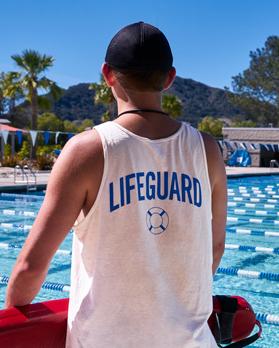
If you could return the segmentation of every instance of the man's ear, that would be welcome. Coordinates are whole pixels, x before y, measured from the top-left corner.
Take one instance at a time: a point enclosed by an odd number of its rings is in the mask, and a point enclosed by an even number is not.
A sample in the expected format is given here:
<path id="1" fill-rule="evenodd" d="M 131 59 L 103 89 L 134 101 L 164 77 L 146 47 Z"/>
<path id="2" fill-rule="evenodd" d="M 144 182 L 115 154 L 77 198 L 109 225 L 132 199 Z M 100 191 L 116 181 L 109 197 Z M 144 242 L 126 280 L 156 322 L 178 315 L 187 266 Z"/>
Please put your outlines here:
<path id="1" fill-rule="evenodd" d="M 171 87 L 172 84 L 176 76 L 176 70 L 173 66 L 168 73 L 168 75 L 166 81 L 164 85 L 164 90 L 166 90 Z"/>
<path id="2" fill-rule="evenodd" d="M 114 85 L 115 81 L 115 77 L 112 70 L 107 63 L 103 63 L 102 66 L 102 73 L 105 81 L 109 87 L 112 87 Z"/>

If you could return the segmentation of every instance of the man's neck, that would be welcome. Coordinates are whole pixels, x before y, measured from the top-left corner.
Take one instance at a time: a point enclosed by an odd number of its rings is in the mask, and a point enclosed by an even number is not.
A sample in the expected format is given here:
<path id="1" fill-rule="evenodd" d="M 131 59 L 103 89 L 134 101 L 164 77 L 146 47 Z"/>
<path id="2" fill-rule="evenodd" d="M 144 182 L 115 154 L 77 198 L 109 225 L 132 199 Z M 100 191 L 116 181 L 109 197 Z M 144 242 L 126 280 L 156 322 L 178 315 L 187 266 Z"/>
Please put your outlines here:
<path id="1" fill-rule="evenodd" d="M 129 110 L 140 109 L 162 110 L 161 105 L 161 93 L 140 92 L 132 93 L 134 92 L 129 92 L 129 94 L 126 94 L 125 98 L 117 98 L 118 114 L 122 113 Z"/>

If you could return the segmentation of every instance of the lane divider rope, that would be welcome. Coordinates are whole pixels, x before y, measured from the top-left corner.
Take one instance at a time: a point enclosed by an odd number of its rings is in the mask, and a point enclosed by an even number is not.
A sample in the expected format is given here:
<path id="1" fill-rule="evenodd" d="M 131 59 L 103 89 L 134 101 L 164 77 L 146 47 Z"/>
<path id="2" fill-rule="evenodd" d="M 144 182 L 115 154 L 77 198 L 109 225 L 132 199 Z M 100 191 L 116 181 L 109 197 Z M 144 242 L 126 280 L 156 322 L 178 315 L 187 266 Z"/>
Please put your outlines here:
<path id="1" fill-rule="evenodd" d="M 2 197 L 12 197 L 10 198 L 15 197 L 26 198 L 30 198 L 39 200 L 43 200 L 44 198 L 43 194 L 42 196 L 38 195 L 29 195 L 18 193 L 10 193 L 2 192 L 0 195 Z"/>
<path id="2" fill-rule="evenodd" d="M 274 224 L 279 224 L 279 220 L 271 220 L 255 218 L 248 218 L 244 216 L 241 217 L 228 215 L 227 217 L 227 221 L 230 222 L 245 222 L 254 223 L 259 224 L 257 223 Z"/>
<path id="3" fill-rule="evenodd" d="M 59 291 L 64 292 L 69 292 L 70 290 L 70 285 L 66 284 L 51 282 L 46 281 L 46 282 L 43 283 L 42 286 L 43 289 Z M 3 275 L 1 276 L 0 277 L 0 284 L 4 284 L 7 285 L 9 280 L 9 277 Z"/>
<path id="4" fill-rule="evenodd" d="M 258 236 L 273 237 L 279 237 L 279 232 L 271 231 L 252 230 L 248 229 L 241 228 L 235 227 L 228 227 L 230 228 L 226 228 L 226 232 L 229 233 L 238 234 L 242 234 Z"/>
<path id="5" fill-rule="evenodd" d="M 216 272 L 218 274 L 223 274 L 231 276 L 235 276 L 247 278 L 261 279 L 265 279 L 271 281 L 279 281 L 279 273 L 265 272 L 246 270 L 230 267 L 229 268 L 219 267 Z"/>
<path id="6" fill-rule="evenodd" d="M 273 325 L 279 325 L 279 315 L 275 315 L 262 313 L 256 313 L 256 319 L 260 321 L 261 323 Z"/>
<path id="7" fill-rule="evenodd" d="M 261 204 L 252 203 L 248 203 L 236 202 L 228 201 L 228 207 L 239 207 L 239 208 L 243 206 L 243 204 L 245 208 L 255 208 L 260 206 Z M 263 208 L 266 209 L 273 209 L 275 208 L 275 204 L 263 204 Z M 268 213 L 272 213 L 272 211 L 268 210 Z M 279 212 L 277 212 L 277 215 L 279 215 Z"/>
<path id="8" fill-rule="evenodd" d="M 21 215 L 25 216 L 29 216 L 32 217 L 36 216 L 37 213 L 32 211 L 13 210 L 9 209 L 2 209 L 1 211 L 0 209 L 0 214 L 10 216 L 18 215 L 23 216 Z"/>
<path id="9" fill-rule="evenodd" d="M 273 248 L 258 246 L 239 245 L 235 244 L 227 244 L 226 242 L 225 247 L 225 249 L 228 250 L 234 250 L 250 252 L 260 252 L 264 253 L 277 254 L 279 255 L 279 248 Z"/>
<path id="10" fill-rule="evenodd" d="M 6 243 L 0 242 L 0 249 L 15 249 L 19 250 L 23 248 L 21 247 L 24 245 L 10 243 Z M 67 255 L 71 255 L 72 253 L 71 251 L 62 249 L 58 249 L 56 252 L 56 254 Z"/>

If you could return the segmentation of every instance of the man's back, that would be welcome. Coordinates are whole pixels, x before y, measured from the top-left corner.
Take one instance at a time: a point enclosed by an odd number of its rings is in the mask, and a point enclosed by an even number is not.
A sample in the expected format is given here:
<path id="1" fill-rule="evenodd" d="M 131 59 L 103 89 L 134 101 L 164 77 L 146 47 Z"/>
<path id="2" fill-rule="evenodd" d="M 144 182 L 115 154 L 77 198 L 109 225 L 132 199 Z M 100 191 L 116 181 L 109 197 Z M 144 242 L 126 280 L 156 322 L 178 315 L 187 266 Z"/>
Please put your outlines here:
<path id="1" fill-rule="evenodd" d="M 214 341 L 207 325 L 207 320 L 212 310 L 211 296 L 212 276 L 211 269 L 212 263 L 211 208 L 211 192 L 205 152 L 201 135 L 191 127 L 183 123 L 177 131 L 169 137 L 153 140 L 136 135 L 113 121 L 95 128 L 102 139 L 104 155 L 104 168 L 102 180 L 96 201 L 86 217 L 76 226 L 73 246 L 72 287 L 69 314 L 68 347 L 134 347 L 215 347 Z"/>
<path id="2" fill-rule="evenodd" d="M 85 218 L 76 229 L 74 239 L 68 341 L 68 347 L 178 347 L 217 347 L 205 322 L 211 310 L 211 278 L 217 267 L 224 251 L 226 206 L 226 178 L 223 161 L 217 146 L 213 139 L 191 128 L 171 119 L 161 108 L 162 92 L 171 86 L 176 74 L 171 50 L 167 39 L 159 29 L 147 23 L 139 22 L 124 27 L 113 37 L 108 47 L 102 69 L 103 76 L 117 102 L 118 118 L 113 122 L 76 136 L 69 140 L 56 162 L 50 176 L 44 202 L 18 258 L 8 285 L 6 306 L 23 305 L 31 302 L 39 290 L 48 270 L 51 259 L 79 215 L 83 213 Z"/>

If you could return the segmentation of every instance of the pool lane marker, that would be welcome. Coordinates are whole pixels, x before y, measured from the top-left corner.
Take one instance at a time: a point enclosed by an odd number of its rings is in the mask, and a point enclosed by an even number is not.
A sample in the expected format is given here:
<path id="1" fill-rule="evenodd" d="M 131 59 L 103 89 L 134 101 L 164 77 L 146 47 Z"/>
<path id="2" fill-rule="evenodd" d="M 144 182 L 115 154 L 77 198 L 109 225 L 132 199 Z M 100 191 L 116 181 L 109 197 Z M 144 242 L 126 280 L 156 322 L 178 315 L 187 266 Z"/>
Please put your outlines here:
<path id="1" fill-rule="evenodd" d="M 239 198 L 249 199 L 251 200 L 256 199 L 259 201 L 260 199 L 265 200 L 273 199 L 277 200 L 279 197 L 279 195 L 275 194 L 277 195 L 256 194 L 244 193 L 240 193 L 228 192 L 227 195 L 233 199 L 241 199 Z"/>
<path id="2" fill-rule="evenodd" d="M 22 249 L 23 245 L 10 243 L 6 243 L 0 242 L 0 249 L 14 249 L 18 250 Z M 56 252 L 56 254 L 67 255 L 71 255 L 72 253 L 71 251 L 62 249 L 58 249 Z"/>
<path id="3" fill-rule="evenodd" d="M 2 222 L 1 224 L 0 222 L 0 227 L 8 229 L 16 228 L 18 229 L 29 230 L 32 228 L 32 225 L 26 225 L 22 224 L 10 223 Z"/>
<path id="4" fill-rule="evenodd" d="M 273 248 L 257 246 L 240 245 L 234 244 L 225 244 L 225 249 L 228 250 L 234 250 L 250 252 L 259 252 L 264 253 L 275 254 L 279 255 L 279 248 Z"/>
<path id="5" fill-rule="evenodd" d="M 20 211 L 8 209 L 2 209 L 1 211 L 0 209 L 0 214 L 10 216 L 18 215 L 23 216 L 21 215 L 26 216 L 28 216 L 32 217 L 36 216 L 37 213 L 36 213 L 32 211 L 24 211 L 20 210 Z"/>
<path id="6" fill-rule="evenodd" d="M 231 267 L 229 268 L 219 267 L 216 272 L 216 274 L 222 274 L 232 276 L 236 276 L 246 278 L 261 279 L 265 279 L 271 281 L 279 281 L 279 273 L 266 272 L 262 272 L 249 270 L 245 270 Z"/>
<path id="7" fill-rule="evenodd" d="M 6 193 L 2 192 L 0 195 L 0 197 L 6 197 L 17 198 L 21 198 L 22 202 L 23 201 L 27 198 L 30 199 L 34 199 L 40 201 L 42 201 L 44 198 L 44 196 L 34 195 L 29 195 L 17 193 Z"/>
<path id="8" fill-rule="evenodd" d="M 230 222 L 247 222 L 259 224 L 259 223 L 274 224 L 279 224 L 279 220 L 271 220 L 273 221 L 261 219 L 255 218 L 236 217 L 232 216 L 227 216 L 227 221 Z"/>
<path id="9" fill-rule="evenodd" d="M 235 201 L 244 202 L 248 201 L 252 202 L 263 203 L 263 202 L 264 201 L 259 198 L 253 198 L 247 199 L 249 200 L 242 198 L 244 197 L 232 197 L 231 199 Z M 267 199 L 265 200 L 269 203 L 276 203 L 279 201 L 276 199 Z"/>
<path id="10" fill-rule="evenodd" d="M 70 285 L 66 284 L 57 283 L 53 282 L 47 282 L 49 281 L 45 282 L 44 282 L 41 287 L 42 289 L 53 290 L 64 292 L 69 292 L 70 290 Z M 4 284 L 7 285 L 9 280 L 9 277 L 5 276 L 0 276 L 0 284 Z"/>
<path id="11" fill-rule="evenodd" d="M 253 230 L 241 228 L 229 227 L 227 229 L 226 227 L 226 232 L 236 234 L 243 234 L 259 236 L 274 237 L 279 237 L 279 232 L 269 231 Z"/>
<path id="12" fill-rule="evenodd" d="M 236 202 L 228 201 L 228 207 L 235 207 L 239 206 L 239 208 L 242 204 L 247 208 L 256 208 L 258 205 L 255 203 L 240 203 Z M 275 204 L 263 204 L 263 208 L 268 209 L 274 209 L 276 207 Z M 279 215 L 279 212 L 276 214 Z M 269 211 L 270 213 L 272 212 L 270 211 Z"/>
<path id="13" fill-rule="evenodd" d="M 256 319 L 260 321 L 261 323 L 275 325 L 279 325 L 279 315 L 268 314 L 262 313 L 256 313 Z"/>

